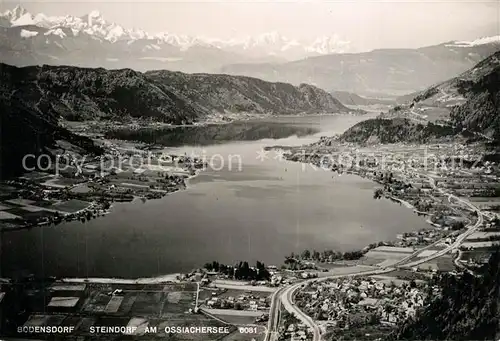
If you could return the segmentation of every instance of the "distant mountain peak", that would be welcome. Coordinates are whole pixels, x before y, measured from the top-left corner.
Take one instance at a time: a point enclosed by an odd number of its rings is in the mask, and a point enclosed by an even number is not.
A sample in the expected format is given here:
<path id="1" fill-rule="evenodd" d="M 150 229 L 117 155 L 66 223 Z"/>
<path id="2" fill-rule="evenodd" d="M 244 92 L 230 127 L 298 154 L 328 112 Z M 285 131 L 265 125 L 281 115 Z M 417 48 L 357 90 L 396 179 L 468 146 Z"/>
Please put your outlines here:
<path id="1" fill-rule="evenodd" d="M 102 17 L 100 11 L 96 10 L 92 10 L 88 15 L 89 17 L 96 18 Z"/>
<path id="2" fill-rule="evenodd" d="M 104 19 L 99 11 L 95 10 L 92 11 L 81 18 L 90 26 L 99 25 L 103 26 L 105 25 L 109 25 Z"/>
<path id="3" fill-rule="evenodd" d="M 20 5 L 17 5 L 12 11 L 12 13 L 19 17 L 29 12 L 26 9 Z"/>
<path id="4" fill-rule="evenodd" d="M 5 12 L 0 15 L 0 17 L 2 17 L 6 19 L 10 22 L 12 26 L 16 26 L 29 25 L 33 24 L 33 17 L 25 8 L 20 5 L 17 5 L 14 9 L 5 11 Z"/>
<path id="5" fill-rule="evenodd" d="M 350 48 L 350 42 L 341 39 L 338 35 L 335 34 L 331 36 L 322 36 L 317 38 L 309 47 L 309 51 L 316 51 L 322 54 L 339 53 L 343 53 L 347 52 Z"/>
<path id="6" fill-rule="evenodd" d="M 350 43 L 341 39 L 336 35 L 330 37 L 325 36 L 309 40 L 301 40 L 289 38 L 275 30 L 240 39 L 236 38 L 226 39 L 180 35 L 169 32 L 155 33 L 151 34 L 140 29 L 127 29 L 117 24 L 106 21 L 102 14 L 99 10 L 93 10 L 84 16 L 78 17 L 69 15 L 52 17 L 42 13 L 33 15 L 20 5 L 0 15 L 0 23 L 4 26 L 17 26 L 34 25 L 50 29 L 58 28 L 71 29 L 73 33 L 70 38 L 78 36 L 81 31 L 89 35 L 94 39 L 114 43 L 118 41 L 127 40 L 130 44 L 140 39 L 156 40 L 148 43 L 173 45 L 182 51 L 186 51 L 194 47 L 214 48 L 233 53 L 248 55 L 252 58 L 260 58 L 268 56 L 274 56 L 286 59 L 300 59 L 310 56 L 349 51 Z"/>
<path id="7" fill-rule="evenodd" d="M 472 41 L 454 41 L 447 45 L 451 45 L 459 47 L 468 47 L 482 45 L 496 43 L 500 44 L 500 35 L 494 35 L 496 36 L 491 36 L 483 37 L 476 39 Z"/>
<path id="8" fill-rule="evenodd" d="M 258 38 L 266 40 L 275 42 L 276 41 L 282 40 L 286 40 L 287 38 L 280 34 L 278 31 L 274 30 L 275 31 L 266 32 L 259 35 Z"/>

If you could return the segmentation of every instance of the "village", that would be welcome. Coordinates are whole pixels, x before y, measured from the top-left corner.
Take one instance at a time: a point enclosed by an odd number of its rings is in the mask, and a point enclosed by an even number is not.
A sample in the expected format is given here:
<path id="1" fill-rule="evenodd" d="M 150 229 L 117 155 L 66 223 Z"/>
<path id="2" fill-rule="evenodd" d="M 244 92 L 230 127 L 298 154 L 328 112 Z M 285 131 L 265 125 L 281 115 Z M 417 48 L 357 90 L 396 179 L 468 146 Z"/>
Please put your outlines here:
<path id="1" fill-rule="evenodd" d="M 304 148 L 288 148 L 285 155 L 289 160 L 309 163 L 315 167 L 341 174 L 346 173 L 358 175 L 376 182 L 381 186 L 375 190 L 374 199 L 386 198 L 412 210 L 418 215 L 424 217 L 429 224 L 429 228 L 397 235 L 395 240 L 372 243 L 358 253 L 363 254 L 377 247 L 384 246 L 407 248 L 407 253 L 424 247 L 429 252 L 436 251 L 454 242 L 456 237 L 469 225 L 473 225 L 478 219 L 477 212 L 467 207 L 459 200 L 454 200 L 443 192 L 451 192 L 457 197 L 466 197 L 481 210 L 484 220 L 477 233 L 469 236 L 461 247 L 460 260 L 474 267 L 480 262 L 484 262 L 484 255 L 500 241 L 500 225 L 499 221 L 500 207 L 500 168 L 497 162 L 485 154 L 480 145 L 454 143 L 432 144 L 423 146 L 404 144 L 360 148 L 350 143 L 340 143 L 334 138 L 322 138 L 319 142 Z M 333 260 L 323 257 L 319 263 L 324 263 Z M 431 267 L 438 268 L 434 263 Z"/>
<path id="2" fill-rule="evenodd" d="M 0 183 L 0 228 L 4 231 L 58 224 L 64 221 L 79 220 L 83 222 L 106 215 L 113 202 L 128 202 L 138 199 L 143 201 L 160 198 L 168 194 L 184 189 L 188 179 L 196 175 L 199 170 L 204 167 L 204 163 L 195 157 L 184 155 L 170 155 L 157 151 L 151 151 L 144 147 L 116 145 L 107 141 L 104 149 L 108 152 L 104 156 L 91 157 L 68 152 L 59 154 L 54 162 L 43 164 L 37 160 L 38 165 L 37 170 L 27 172 L 21 177 Z M 27 163 L 31 170 L 32 165 Z"/>
<path id="3" fill-rule="evenodd" d="M 341 330 L 355 330 L 359 333 L 363 328 L 379 330 L 380 325 L 395 326 L 399 323 L 414 316 L 418 308 L 423 306 L 427 294 L 424 280 L 418 280 L 405 281 L 389 276 L 374 276 L 365 278 L 351 278 L 314 282 L 301 290 L 295 298 L 297 306 L 307 314 L 320 322 L 330 332 Z"/>

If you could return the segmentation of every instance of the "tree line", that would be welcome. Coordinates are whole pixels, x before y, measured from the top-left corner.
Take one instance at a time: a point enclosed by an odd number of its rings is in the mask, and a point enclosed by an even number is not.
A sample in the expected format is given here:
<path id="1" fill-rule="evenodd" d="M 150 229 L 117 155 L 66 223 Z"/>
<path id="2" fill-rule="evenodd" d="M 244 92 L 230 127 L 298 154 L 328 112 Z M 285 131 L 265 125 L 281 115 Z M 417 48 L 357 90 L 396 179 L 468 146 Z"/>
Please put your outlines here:
<path id="1" fill-rule="evenodd" d="M 285 265 L 288 265 L 302 261 L 331 262 L 341 260 L 356 260 L 361 258 L 364 254 L 366 250 L 356 250 L 344 252 L 332 250 L 325 250 L 321 252 L 315 250 L 311 251 L 306 249 L 300 254 L 296 254 L 292 252 L 291 255 L 285 258 Z M 373 246 L 376 247 L 376 244 Z"/>
<path id="2" fill-rule="evenodd" d="M 206 263 L 204 266 L 205 269 L 209 271 L 214 271 L 225 275 L 231 278 L 239 280 L 269 280 L 271 276 L 264 263 L 257 261 L 255 267 L 251 267 L 247 261 L 241 261 L 235 265 L 227 265 L 214 261 L 211 263 Z"/>

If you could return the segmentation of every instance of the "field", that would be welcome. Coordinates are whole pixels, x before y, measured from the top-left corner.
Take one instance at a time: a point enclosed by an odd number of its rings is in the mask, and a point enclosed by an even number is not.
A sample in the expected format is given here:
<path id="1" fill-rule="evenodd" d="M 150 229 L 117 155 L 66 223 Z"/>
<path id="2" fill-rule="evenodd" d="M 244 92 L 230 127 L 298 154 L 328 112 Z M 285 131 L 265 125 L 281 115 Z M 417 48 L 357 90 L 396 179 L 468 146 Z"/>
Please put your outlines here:
<path id="1" fill-rule="evenodd" d="M 73 213 L 84 209 L 88 207 L 89 203 L 85 201 L 73 199 L 68 201 L 59 203 L 52 206 L 51 209 L 68 213 Z"/>
<path id="2" fill-rule="evenodd" d="M 409 255 L 410 254 L 402 253 L 390 252 L 376 251 L 370 250 L 372 251 L 367 252 L 365 256 L 368 258 L 377 259 L 382 259 L 380 260 L 387 259 L 399 260 L 403 259 Z"/>
<path id="3" fill-rule="evenodd" d="M 428 263 L 424 263 L 418 268 L 425 269 L 429 266 L 433 269 L 436 269 L 440 271 L 444 271 L 447 272 L 455 270 L 456 266 L 454 265 L 452 257 L 449 255 L 446 255 L 439 257 L 434 260 Z"/>
<path id="4" fill-rule="evenodd" d="M 437 250 L 427 249 L 422 251 L 416 256 L 419 258 L 425 258 L 433 255 L 439 251 Z"/>
<path id="5" fill-rule="evenodd" d="M 60 177 L 53 178 L 52 177 L 48 179 L 47 180 L 47 181 L 43 183 L 48 186 L 61 187 L 71 186 L 76 185 L 82 182 L 82 181 L 83 180 L 79 179 Z"/>
<path id="6" fill-rule="evenodd" d="M 157 316 L 169 316 L 169 314 L 174 314 L 185 313 L 190 309 L 194 308 L 194 300 L 196 292 L 196 286 L 189 284 L 146 285 L 129 285 L 122 284 L 118 285 L 96 285 L 97 290 L 92 290 L 83 308 L 85 312 L 104 312 L 120 314 L 130 314 L 142 316 L 148 315 Z M 122 291 L 119 296 L 113 296 L 109 294 L 117 289 Z"/>
<path id="7" fill-rule="evenodd" d="M 244 326 L 245 325 L 254 324 L 255 322 L 256 316 L 232 315 L 234 314 L 214 314 L 214 316 L 226 322 L 231 324 Z M 262 312 L 259 313 L 262 314 Z"/>
<path id="8" fill-rule="evenodd" d="M 461 258 L 465 260 L 470 259 L 476 262 L 481 262 L 487 259 L 488 259 L 491 254 L 492 253 L 486 250 L 485 250 L 477 249 L 479 250 L 464 251 Z"/>
<path id="9" fill-rule="evenodd" d="M 496 240 L 497 241 L 487 241 L 469 242 L 465 242 L 461 245 L 461 249 L 466 249 L 464 250 L 473 249 L 491 249 L 496 245 L 500 244 L 500 241 Z"/>
<path id="10" fill-rule="evenodd" d="M 55 214 L 54 212 L 45 210 L 44 208 L 32 205 L 26 206 L 15 206 L 9 203 L 3 202 L 0 209 L 0 220 L 5 220 L 16 219 L 20 218 L 30 220 L 35 220 L 44 217 L 54 216 Z"/>
<path id="11" fill-rule="evenodd" d="M 38 304 L 33 304 L 36 311 L 31 314 L 24 324 L 28 326 L 71 326 L 76 327 L 74 333 L 65 337 L 68 341 L 72 337 L 80 337 L 84 340 L 93 338 L 103 340 L 150 340 L 154 339 L 163 340 L 221 340 L 227 335 L 234 335 L 235 327 L 200 313 L 196 314 L 191 311 L 194 306 L 197 287 L 194 283 L 140 284 L 93 284 L 87 283 L 74 286 L 61 283 L 53 286 L 51 291 L 48 287 L 39 292 Z M 228 327 L 227 332 L 216 334 L 196 332 L 190 333 L 165 333 L 165 327 L 177 327 Z M 127 327 L 133 326 L 137 327 L 133 335 L 112 334 L 106 333 L 97 334 L 93 333 L 92 327 Z M 55 307 L 47 305 L 51 298 L 56 296 L 63 299 L 73 297 L 80 298 L 75 306 L 59 306 Z M 155 332 L 146 333 L 146 328 L 156 328 Z M 233 340 L 248 340 L 243 338 Z M 23 336 L 16 333 L 16 337 Z"/>
<path id="12" fill-rule="evenodd" d="M 80 211 L 90 206 L 90 203 L 85 201 L 75 199 L 64 202 L 59 202 L 52 200 L 38 201 L 23 199 L 11 199 L 0 202 L 0 220 L 16 224 L 15 219 L 21 219 L 35 222 L 39 221 L 43 218 L 47 218 L 55 216 L 58 212 L 63 214 L 63 215 Z"/>
<path id="13" fill-rule="evenodd" d="M 271 294 L 270 292 L 256 291 L 248 291 L 231 289 L 227 289 L 227 290 L 216 296 L 222 298 L 233 297 L 237 298 L 239 296 L 245 294 L 257 299 L 262 298 L 266 298 L 270 296 Z"/>
<path id="14" fill-rule="evenodd" d="M 406 280 L 410 281 L 413 280 L 427 280 L 428 278 L 427 276 L 421 273 L 415 272 L 409 270 L 399 269 L 401 270 L 396 270 L 386 274 L 388 276 L 389 276 Z"/>

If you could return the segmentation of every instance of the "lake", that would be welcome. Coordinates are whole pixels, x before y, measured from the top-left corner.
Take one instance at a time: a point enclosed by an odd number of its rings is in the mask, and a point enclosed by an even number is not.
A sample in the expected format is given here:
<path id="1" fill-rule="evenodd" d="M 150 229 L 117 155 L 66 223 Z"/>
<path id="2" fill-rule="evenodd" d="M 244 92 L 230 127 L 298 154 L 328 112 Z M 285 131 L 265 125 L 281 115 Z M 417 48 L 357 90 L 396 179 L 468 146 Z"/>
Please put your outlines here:
<path id="1" fill-rule="evenodd" d="M 246 122 L 247 128 L 238 127 L 238 137 L 247 141 L 226 141 L 208 138 L 199 146 L 186 145 L 167 148 L 167 152 L 203 154 L 214 161 L 212 169 L 208 169 L 190 182 L 187 190 L 143 203 L 140 199 L 130 203 L 115 204 L 107 216 L 84 223 L 73 222 L 51 227 L 5 233 L 1 235 L 1 276 L 10 276 L 16 273 L 31 273 L 42 276 L 94 276 L 136 278 L 189 270 L 215 260 L 225 263 L 233 263 L 240 260 L 260 260 L 268 264 L 281 265 L 285 255 L 306 249 L 315 250 L 335 249 L 344 251 L 360 248 L 374 241 L 393 239 L 399 233 L 425 228 L 427 224 L 410 210 L 386 200 L 373 200 L 374 183 L 352 175 L 339 176 L 331 172 L 313 169 L 307 165 L 281 160 L 273 151 L 262 155 L 262 148 L 271 145 L 299 145 L 317 141 L 320 136 L 340 133 L 363 118 L 359 116 L 334 116 L 281 117 L 274 119 L 272 126 L 291 136 L 270 139 L 262 137 L 260 128 L 258 139 L 252 134 L 240 133 L 263 122 Z M 223 136 L 234 136 L 231 132 Z"/>

